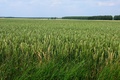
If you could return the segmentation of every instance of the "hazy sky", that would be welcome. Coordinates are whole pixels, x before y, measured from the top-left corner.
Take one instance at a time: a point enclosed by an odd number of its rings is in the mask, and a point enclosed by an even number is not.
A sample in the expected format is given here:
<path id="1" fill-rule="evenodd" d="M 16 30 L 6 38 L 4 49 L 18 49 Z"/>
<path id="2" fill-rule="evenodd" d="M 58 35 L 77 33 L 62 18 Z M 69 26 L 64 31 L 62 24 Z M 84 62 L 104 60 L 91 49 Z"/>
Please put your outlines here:
<path id="1" fill-rule="evenodd" d="M 80 16 L 97 15 L 120 15 L 120 0 L 0 0 L 0 16 L 6 16 L 23 17 L 43 17 L 47 16 L 45 17 L 54 16 L 58 17 L 65 16 Z"/>

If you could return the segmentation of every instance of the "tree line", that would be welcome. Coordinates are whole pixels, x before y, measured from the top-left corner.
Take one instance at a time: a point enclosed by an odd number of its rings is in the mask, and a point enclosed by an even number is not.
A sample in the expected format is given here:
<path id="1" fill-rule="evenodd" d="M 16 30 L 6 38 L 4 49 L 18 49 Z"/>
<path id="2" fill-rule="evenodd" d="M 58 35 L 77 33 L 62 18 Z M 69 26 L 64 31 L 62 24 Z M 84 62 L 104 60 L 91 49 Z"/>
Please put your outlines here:
<path id="1" fill-rule="evenodd" d="M 1 18 L 23 18 L 36 19 L 49 19 L 47 20 L 52 19 L 73 19 L 86 20 L 120 20 L 120 15 L 110 16 L 112 15 L 104 15 L 102 16 L 67 16 L 59 18 L 57 17 L 0 17 Z"/>
<path id="2" fill-rule="evenodd" d="M 61 18 L 64 19 L 73 19 L 86 20 L 120 20 L 120 15 L 110 16 L 112 15 L 107 15 L 103 16 L 66 16 Z"/>

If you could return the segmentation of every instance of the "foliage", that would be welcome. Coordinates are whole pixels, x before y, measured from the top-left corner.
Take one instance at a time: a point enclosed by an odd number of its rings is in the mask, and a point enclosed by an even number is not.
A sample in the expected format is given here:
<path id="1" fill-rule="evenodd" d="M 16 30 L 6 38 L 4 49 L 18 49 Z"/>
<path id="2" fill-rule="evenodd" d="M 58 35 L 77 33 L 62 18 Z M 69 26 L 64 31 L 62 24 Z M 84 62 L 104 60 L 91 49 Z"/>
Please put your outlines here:
<path id="1" fill-rule="evenodd" d="M 120 15 L 116 15 L 115 17 L 114 15 L 114 20 L 120 20 Z"/>
<path id="2" fill-rule="evenodd" d="M 62 19 L 75 19 L 88 20 L 112 20 L 113 19 L 112 16 L 108 15 L 104 16 L 72 16 L 62 17 Z"/>

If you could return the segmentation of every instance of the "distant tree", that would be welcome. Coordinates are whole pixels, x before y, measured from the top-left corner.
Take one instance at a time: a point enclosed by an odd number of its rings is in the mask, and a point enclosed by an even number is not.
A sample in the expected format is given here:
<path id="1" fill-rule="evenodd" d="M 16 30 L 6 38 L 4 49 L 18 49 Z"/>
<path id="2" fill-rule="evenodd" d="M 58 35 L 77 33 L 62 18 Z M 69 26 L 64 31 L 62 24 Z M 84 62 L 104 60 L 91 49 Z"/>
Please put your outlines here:
<path id="1" fill-rule="evenodd" d="M 114 20 L 120 20 L 120 15 L 115 15 L 114 18 Z"/>
<path id="2" fill-rule="evenodd" d="M 112 20 L 114 18 L 110 15 L 106 15 L 108 16 L 72 16 L 62 17 L 62 19 L 74 19 L 87 20 Z"/>

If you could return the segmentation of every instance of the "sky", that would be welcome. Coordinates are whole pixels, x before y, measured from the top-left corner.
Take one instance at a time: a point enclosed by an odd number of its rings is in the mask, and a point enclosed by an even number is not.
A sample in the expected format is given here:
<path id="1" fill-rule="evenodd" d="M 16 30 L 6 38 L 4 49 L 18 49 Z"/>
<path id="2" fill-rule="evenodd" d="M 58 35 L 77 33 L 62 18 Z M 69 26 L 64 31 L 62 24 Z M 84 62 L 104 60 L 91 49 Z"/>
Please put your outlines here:
<path id="1" fill-rule="evenodd" d="M 120 15 L 120 0 L 0 0 L 0 16 L 4 16 L 11 17 L 9 16 L 16 17 L 55 17 L 72 16 L 88 16 L 105 15 Z"/>

